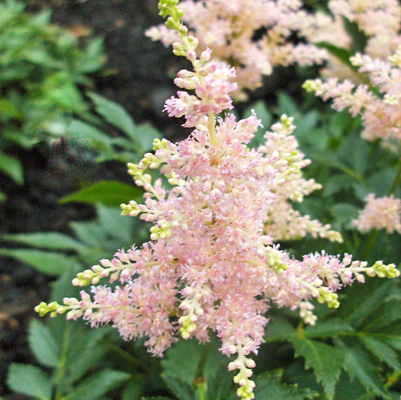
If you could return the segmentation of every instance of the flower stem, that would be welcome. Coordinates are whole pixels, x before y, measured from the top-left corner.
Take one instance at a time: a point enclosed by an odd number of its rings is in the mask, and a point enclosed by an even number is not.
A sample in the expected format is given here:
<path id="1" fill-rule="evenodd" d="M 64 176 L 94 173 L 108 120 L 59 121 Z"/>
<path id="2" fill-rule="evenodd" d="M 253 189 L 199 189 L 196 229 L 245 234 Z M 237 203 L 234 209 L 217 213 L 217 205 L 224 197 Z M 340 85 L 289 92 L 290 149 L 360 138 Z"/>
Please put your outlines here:
<path id="1" fill-rule="evenodd" d="M 361 258 L 361 260 L 366 260 L 369 256 L 375 245 L 379 232 L 378 230 L 373 230 L 375 231 L 370 232 L 366 244 L 366 246 L 364 246 Z"/>
<path id="2" fill-rule="evenodd" d="M 207 381 L 203 373 L 204 368 L 209 352 L 211 346 L 211 342 L 208 342 L 204 347 L 201 357 L 198 364 L 194 382 L 195 385 L 199 394 L 199 400 L 208 400 L 207 391 Z"/>
<path id="3" fill-rule="evenodd" d="M 371 232 L 370 233 L 368 237 L 366 246 L 364 248 L 361 259 L 365 261 L 370 254 L 375 245 L 379 232 L 378 230 L 375 230 Z M 389 196 L 393 194 L 399 185 L 401 181 L 401 156 L 399 159 L 397 174 L 392 185 L 390 190 L 388 194 Z"/>
<path id="4" fill-rule="evenodd" d="M 397 174 L 389 193 L 390 195 L 394 193 L 397 188 L 397 187 L 400 183 L 401 179 L 401 156 L 399 160 L 399 161 Z"/>

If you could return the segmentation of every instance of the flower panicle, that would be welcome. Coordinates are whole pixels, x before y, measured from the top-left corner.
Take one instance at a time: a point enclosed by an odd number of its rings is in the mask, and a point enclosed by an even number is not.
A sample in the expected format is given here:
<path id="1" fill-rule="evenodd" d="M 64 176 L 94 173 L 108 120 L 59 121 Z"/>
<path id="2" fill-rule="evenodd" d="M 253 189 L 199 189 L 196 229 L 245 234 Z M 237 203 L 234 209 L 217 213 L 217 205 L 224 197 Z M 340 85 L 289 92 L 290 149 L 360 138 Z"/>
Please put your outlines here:
<path id="1" fill-rule="evenodd" d="M 122 205 L 122 214 L 139 217 L 153 223 L 150 240 L 139 249 L 119 250 L 112 260 L 101 260 L 100 264 L 78 274 L 72 283 L 77 286 L 93 285 L 91 295 L 82 290 L 79 298 L 65 298 L 62 305 L 55 303 L 37 305 L 37 313 L 54 316 L 67 312 L 67 319 L 84 318 L 94 327 L 110 323 L 126 341 L 145 336 L 149 339 L 144 343 L 152 353 L 159 356 L 180 337 L 207 341 L 210 330 L 222 341 L 221 352 L 227 356 L 236 355 L 237 359 L 229 364 L 229 369 L 239 371 L 233 380 L 239 385 L 237 395 L 245 400 L 254 399 L 252 373 L 255 363 L 249 354 L 258 352 L 268 320 L 265 316 L 270 302 L 300 310 L 305 322 L 313 324 L 316 320 L 310 300 L 314 298 L 336 309 L 339 304 L 336 292 L 345 285 L 364 280 L 363 274 L 391 278 L 400 275 L 393 264 L 388 265 L 378 262 L 368 269 L 366 262 L 353 261 L 351 256 L 331 256 L 324 253 L 306 255 L 302 261 L 297 260 L 273 243 L 286 233 L 303 234 L 310 233 L 335 237 L 328 227 L 304 219 L 292 209 L 289 200 L 301 201 L 303 197 L 320 186 L 312 180 L 307 181 L 302 178 L 302 169 L 309 163 L 298 149 L 298 144 L 292 133 L 295 128 L 292 119 L 285 116 L 266 135 L 266 144 L 257 150 L 246 147 L 261 123 L 255 115 L 238 122 L 232 113 L 216 119 L 217 114 L 232 107 L 229 93 L 236 87 L 230 80 L 235 74 L 234 68 L 211 61 L 210 50 L 204 50 L 198 58 L 195 52 L 195 40 L 190 40 L 181 20 L 182 12 L 178 9 L 176 0 L 160 0 L 160 12 L 169 20 L 168 25 L 179 33 L 181 40 L 175 47 L 193 64 L 193 71 L 180 71 L 176 85 L 184 89 L 173 98 L 166 101 L 166 109 L 171 116 L 186 116 L 186 125 L 194 128 L 189 138 L 175 145 L 164 139 L 154 141 L 153 152 L 146 154 L 139 164 L 129 164 L 128 168 L 136 184 L 144 189 L 145 205 L 133 201 Z M 153 182 L 147 168 L 159 168 L 174 186 L 171 190 L 165 190 L 160 179 Z M 281 222 L 280 216 L 292 215 L 290 222 L 303 224 L 302 229 L 292 233 L 290 224 Z M 109 278 L 110 282 L 119 281 L 115 288 L 100 284 L 101 278 Z"/>
<path id="2" fill-rule="evenodd" d="M 357 54 L 349 59 L 351 64 L 358 69 L 361 76 L 366 80 L 366 84 L 356 84 L 347 79 L 342 82 L 337 78 L 331 78 L 324 81 L 320 79 L 307 80 L 302 87 L 309 92 L 314 92 L 316 96 L 320 97 L 325 101 L 332 99 L 333 103 L 332 107 L 339 112 L 346 108 L 353 117 L 362 115 L 362 123 L 364 128 L 361 135 L 365 139 L 369 141 L 380 139 L 390 146 L 394 140 L 398 144 L 401 138 L 401 127 L 399 123 L 401 116 L 400 106 L 401 94 L 401 86 L 399 77 L 401 73 L 401 63 L 399 62 L 401 51 L 401 44 L 387 59 L 374 58 L 366 54 Z"/>

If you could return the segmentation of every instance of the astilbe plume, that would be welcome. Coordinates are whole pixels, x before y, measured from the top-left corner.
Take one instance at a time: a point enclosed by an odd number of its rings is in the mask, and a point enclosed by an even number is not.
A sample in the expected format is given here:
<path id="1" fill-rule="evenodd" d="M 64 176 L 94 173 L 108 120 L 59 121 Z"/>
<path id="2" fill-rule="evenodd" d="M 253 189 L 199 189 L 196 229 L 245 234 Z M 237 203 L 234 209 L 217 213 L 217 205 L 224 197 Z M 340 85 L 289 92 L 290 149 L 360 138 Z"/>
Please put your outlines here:
<path id="1" fill-rule="evenodd" d="M 195 337 L 201 341 L 209 341 L 210 331 L 214 331 L 222 342 L 221 351 L 228 356 L 236 355 L 236 359 L 229 363 L 228 370 L 239 370 L 233 381 L 240 385 L 237 394 L 244 399 L 253 399 L 254 382 L 250 379 L 255 363 L 249 354 L 257 354 L 268 320 L 265 316 L 270 302 L 300 310 L 305 322 L 314 323 L 313 306 L 309 301 L 314 298 L 335 308 L 339 305 L 335 291 L 356 279 L 363 282 L 362 271 L 371 276 L 394 277 L 400 275 L 393 264 L 387 266 L 379 262 L 367 269 L 366 262 L 352 261 L 352 256 L 346 255 L 342 259 L 324 253 L 307 255 L 300 262 L 272 243 L 274 238 L 264 232 L 276 204 L 282 196 L 290 198 L 290 194 L 280 194 L 280 186 L 293 172 L 299 180 L 299 168 L 291 169 L 295 159 L 302 164 L 302 157 L 290 146 L 291 153 L 285 152 L 285 147 L 271 154 L 273 139 L 268 133 L 266 145 L 259 151 L 246 147 L 260 123 L 255 114 L 238 122 L 232 114 L 216 119 L 216 114 L 232 107 L 229 94 L 236 86 L 229 80 L 236 74 L 233 68 L 210 61 L 210 50 L 204 50 L 198 58 L 196 54 L 197 39 L 189 34 L 181 21 L 182 13 L 175 0 L 162 0 L 159 4 L 161 15 L 168 18 L 166 26 L 179 32 L 181 41 L 174 45 L 175 52 L 190 60 L 194 70 L 181 72 L 176 82 L 181 88 L 195 90 L 191 96 L 185 90 L 165 103 L 169 115 L 186 117 L 186 125 L 195 128 L 188 139 L 176 144 L 163 139 L 154 141 L 155 154 L 147 153 L 138 165 L 130 164 L 129 169 L 136 183 L 145 190 L 145 204 L 130 203 L 122 206 L 124 215 L 138 216 L 155 224 L 151 229 L 151 240 L 142 247 L 118 251 L 112 260 L 101 260 L 100 264 L 79 274 L 72 284 L 79 286 L 92 285 L 92 297 L 82 290 L 80 299 L 66 298 L 63 305 L 41 303 L 36 309 L 42 316 L 49 312 L 53 316 L 67 312 L 67 319 L 85 318 L 92 326 L 111 323 L 127 341 L 145 335 L 148 339 L 145 344 L 152 353 L 160 356 L 176 339 L 178 331 L 184 339 Z M 147 167 L 157 168 L 162 164 L 161 173 L 167 176 L 173 189 L 165 191 L 159 178 L 153 185 L 149 174 L 144 173 Z M 295 199 L 311 190 L 315 184 L 305 181 L 301 188 L 287 188 Z M 284 116 L 272 132 L 291 132 L 293 128 L 291 119 Z M 97 285 L 101 278 L 121 282 L 114 291 L 106 285 Z"/>
<path id="2" fill-rule="evenodd" d="M 306 180 L 302 177 L 301 169 L 310 164 L 310 160 L 304 158 L 304 154 L 298 151 L 298 142 L 293 133 L 295 126 L 291 124 L 284 124 L 280 123 L 272 126 L 271 131 L 267 131 L 264 136 L 266 140 L 264 144 L 259 147 L 258 151 L 262 152 L 266 157 L 277 158 L 283 162 L 275 164 L 276 175 L 275 186 L 271 188 L 276 195 L 275 201 L 271 205 L 266 205 L 267 221 L 265 224 L 265 233 L 272 237 L 275 241 L 297 239 L 305 237 L 308 232 L 315 238 L 319 236 L 334 241 L 342 242 L 341 236 L 338 232 L 331 230 L 331 225 L 324 225 L 317 220 L 311 220 L 309 215 L 302 216 L 300 212 L 294 209 L 291 202 L 302 202 L 305 195 L 309 194 L 313 191 L 322 187 L 312 179 Z"/>
<path id="3" fill-rule="evenodd" d="M 395 231 L 401 234 L 401 222 L 400 218 L 401 214 L 401 200 L 393 197 L 393 195 L 379 198 L 375 198 L 375 194 L 369 194 L 366 199 L 367 204 L 362 212 L 361 211 L 358 219 L 353 220 L 351 224 L 357 228 L 360 231 L 364 233 L 371 231 L 373 229 L 386 229 L 387 234 L 391 234 Z"/>
<path id="4" fill-rule="evenodd" d="M 379 58 L 384 60 L 396 51 L 401 42 L 401 9 L 398 0 L 329 0 L 328 5 L 331 15 L 319 11 L 315 13 L 311 28 L 306 33 L 306 39 L 311 43 L 325 42 L 352 52 L 353 48 L 353 41 L 345 25 L 344 18 L 357 26 L 359 31 L 366 35 L 366 46 L 363 52 L 373 58 Z M 330 56 L 326 65 L 321 71 L 321 75 L 326 78 L 336 77 L 340 79 L 349 79 L 357 83 L 361 82 L 359 77 L 345 64 L 334 56 Z"/>
<path id="5" fill-rule="evenodd" d="M 382 143 L 391 149 L 398 150 L 401 137 L 401 46 L 395 53 L 386 60 L 374 59 L 367 55 L 362 55 L 358 53 L 350 59 L 351 63 L 359 69 L 360 74 L 366 75 L 368 79 L 368 84 L 356 85 L 347 79 L 341 83 L 335 77 L 324 82 L 319 79 L 306 81 L 304 87 L 308 92 L 313 92 L 324 100 L 333 99 L 333 107 L 338 111 L 348 109 L 352 116 L 361 115 L 363 124 L 362 137 L 367 140 L 372 141 L 382 138 Z M 366 198 L 367 204 L 358 219 L 352 221 L 352 225 L 365 234 L 373 229 L 386 229 L 387 233 L 401 232 L 400 217 L 400 209 L 401 201 L 392 196 L 376 198 L 373 193 Z"/>
<path id="6" fill-rule="evenodd" d="M 238 90 L 231 94 L 238 100 L 246 100 L 245 89 L 254 90 L 262 85 L 263 76 L 270 75 L 276 66 L 286 66 L 297 63 L 303 66 L 309 66 L 316 63 L 320 64 L 328 58 L 328 53 L 312 44 L 299 43 L 290 42 L 289 38 L 295 31 L 300 37 L 311 36 L 314 25 L 314 17 L 301 8 L 303 3 L 299 0 L 212 0 L 201 1 L 185 0 L 179 4 L 184 13 L 184 21 L 189 28 L 194 31 L 199 39 L 199 47 L 202 51 L 208 48 L 212 49 L 214 60 L 226 62 L 236 67 Z M 147 35 L 154 40 L 160 40 L 167 46 L 175 42 L 182 42 L 178 33 L 167 29 L 163 24 L 147 31 Z M 260 34 L 262 30 L 267 32 Z"/>
<path id="7" fill-rule="evenodd" d="M 362 137 L 367 140 L 372 141 L 379 139 L 398 144 L 401 139 L 401 109 L 400 105 L 401 93 L 401 47 L 395 53 L 386 60 L 374 59 L 367 55 L 362 55 L 358 53 L 350 59 L 351 63 L 359 69 L 359 73 L 367 76 L 369 84 L 356 85 L 350 81 L 339 82 L 335 77 L 324 82 L 319 79 L 306 81 L 304 87 L 308 92 L 313 92 L 324 100 L 333 99 L 333 107 L 338 111 L 348 109 L 352 116 L 362 115 L 363 128 Z"/>

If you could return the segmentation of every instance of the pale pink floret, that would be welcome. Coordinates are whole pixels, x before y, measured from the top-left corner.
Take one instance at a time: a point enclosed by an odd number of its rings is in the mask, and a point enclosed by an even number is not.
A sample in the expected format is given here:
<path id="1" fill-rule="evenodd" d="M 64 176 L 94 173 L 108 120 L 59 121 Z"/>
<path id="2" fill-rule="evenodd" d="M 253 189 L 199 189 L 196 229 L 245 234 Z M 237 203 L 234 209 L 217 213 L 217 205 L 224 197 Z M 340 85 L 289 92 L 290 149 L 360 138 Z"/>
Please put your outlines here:
<path id="1" fill-rule="evenodd" d="M 384 228 L 389 235 L 396 231 L 401 234 L 401 222 L 400 218 L 401 210 L 401 200 L 397 199 L 392 196 L 388 197 L 375 198 L 375 194 L 370 194 L 366 199 L 367 204 L 357 219 L 352 221 L 352 225 L 356 227 L 360 232 L 366 233 L 374 229 L 380 230 Z"/>

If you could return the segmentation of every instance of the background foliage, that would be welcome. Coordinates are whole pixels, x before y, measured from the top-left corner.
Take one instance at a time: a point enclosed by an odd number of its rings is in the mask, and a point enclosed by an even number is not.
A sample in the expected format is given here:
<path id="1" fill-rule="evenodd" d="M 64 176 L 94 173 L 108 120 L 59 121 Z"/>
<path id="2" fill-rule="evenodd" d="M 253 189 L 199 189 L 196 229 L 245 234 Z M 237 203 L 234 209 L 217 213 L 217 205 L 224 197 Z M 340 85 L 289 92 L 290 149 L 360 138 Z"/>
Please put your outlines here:
<path id="1" fill-rule="evenodd" d="M 105 61 L 101 39 L 95 39 L 83 50 L 79 48 L 77 39 L 50 23 L 50 13 L 27 14 L 21 2 L 0 1 L 0 170 L 22 185 L 24 173 L 19 160 L 12 152 L 15 147 L 34 148 L 54 137 L 63 136 L 63 140 L 77 141 L 93 151 L 98 163 L 138 161 L 143 153 L 150 150 L 153 139 L 162 136 L 150 123 L 137 124 L 123 107 L 93 92 L 86 92 L 84 87 L 91 83 L 87 75 L 99 70 Z M 255 396 L 259 400 L 295 400 L 310 399 L 350 400 L 399 399 L 401 391 L 401 293 L 399 280 L 387 281 L 368 279 L 366 284 L 349 287 L 340 294 L 341 307 L 336 311 L 317 304 L 318 324 L 304 327 L 297 314 L 286 309 L 271 308 L 263 346 L 257 359 Z M 168 351 L 163 360 L 152 358 L 144 349 L 141 340 L 125 344 L 110 327 L 93 329 L 81 322 L 67 322 L 62 318 L 45 321 L 31 320 L 27 342 L 35 358 L 34 364 L 13 363 L 8 371 L 7 390 L 32 398 L 44 400 L 148 399 L 211 400 L 236 399 L 231 373 L 227 373 L 227 360 L 219 351 L 216 339 L 205 345 L 182 339 Z M 302 213 L 330 224 L 344 236 L 344 244 L 333 244 L 321 239 L 286 242 L 280 244 L 297 257 L 323 249 L 332 254 L 348 252 L 371 263 L 378 259 L 400 265 L 400 235 L 378 232 L 362 235 L 351 229 L 350 220 L 356 217 L 368 193 L 390 193 L 399 175 L 399 158 L 390 151 L 360 138 L 361 124 L 346 113 L 337 113 L 306 93 L 294 100 L 285 92 L 279 92 L 267 108 L 265 99 L 240 108 L 242 116 L 248 116 L 253 108 L 266 129 L 284 113 L 294 117 L 301 149 L 312 162 L 305 173 L 324 185 L 323 190 L 315 193 L 298 206 Z M 85 222 L 71 222 L 68 232 L 41 232 L 4 235 L 0 254 L 20 261 L 48 277 L 51 287 L 50 298 L 60 302 L 64 296 L 77 296 L 77 290 L 70 283 L 75 274 L 112 255 L 119 248 L 127 248 L 134 243 L 139 245 L 148 239 L 148 227 L 140 220 L 120 216 L 118 204 L 141 198 L 142 191 L 133 185 L 113 180 L 97 180 L 58 200 L 62 203 L 95 203 L 96 219 Z M 260 129 L 252 144 L 255 148 L 261 142 L 264 130 Z M 296 71 L 300 84 L 308 72 L 300 69 Z M 321 7 L 322 3 L 309 1 L 309 7 Z M 399 184 L 394 193 L 400 198 Z"/>

